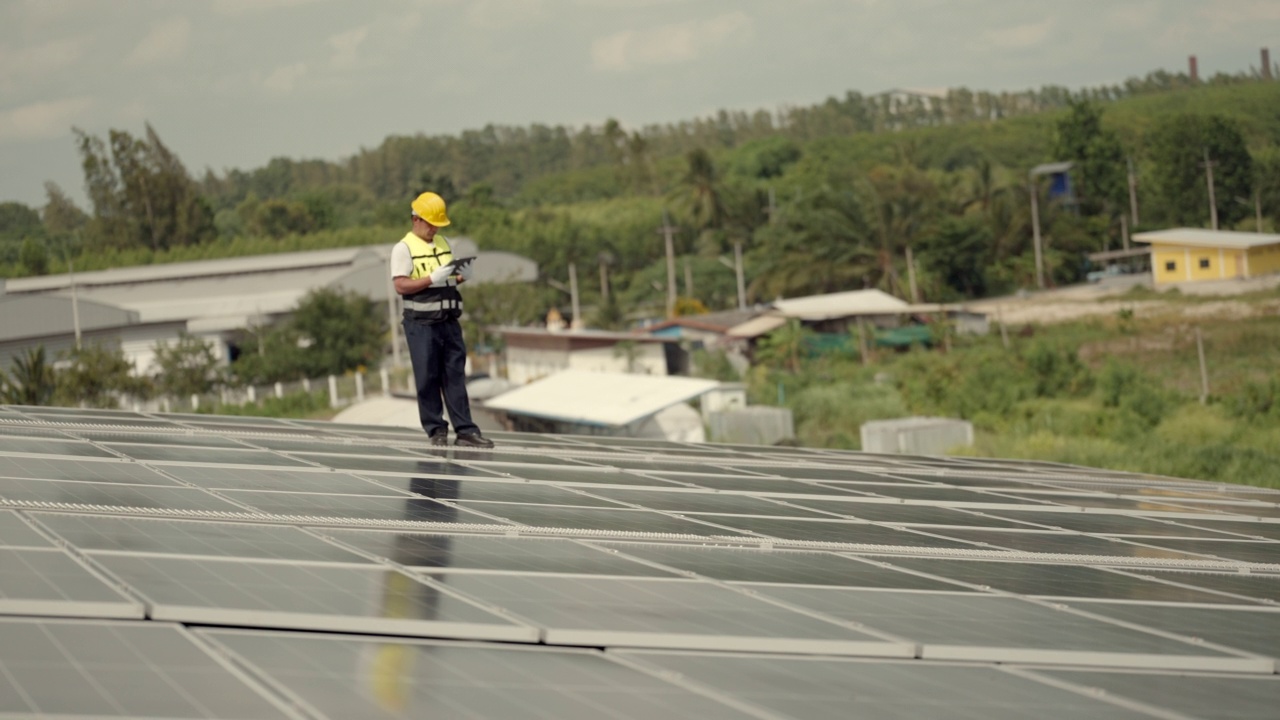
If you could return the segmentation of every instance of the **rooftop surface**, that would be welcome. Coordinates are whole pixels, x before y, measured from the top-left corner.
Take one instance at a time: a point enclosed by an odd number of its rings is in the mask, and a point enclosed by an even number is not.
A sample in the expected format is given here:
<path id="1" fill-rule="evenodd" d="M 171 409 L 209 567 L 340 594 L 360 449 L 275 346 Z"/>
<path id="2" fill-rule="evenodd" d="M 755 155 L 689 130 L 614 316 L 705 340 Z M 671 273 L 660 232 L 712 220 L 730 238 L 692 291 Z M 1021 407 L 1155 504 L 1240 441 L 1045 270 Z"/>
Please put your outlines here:
<path id="1" fill-rule="evenodd" d="M 1280 492 L 1038 462 L 886 455 L 798 448 L 693 444 L 620 438 L 492 433 L 497 449 L 430 448 L 421 431 L 294 420 L 0 406 L 0 717 L 263 718 L 499 717 L 504 718 L 1273 718 L 1280 703 Z"/>
<path id="2" fill-rule="evenodd" d="M 1218 231 L 1195 228 L 1176 228 L 1172 229 L 1139 233 L 1132 236 L 1133 241 L 1154 244 L 1170 244 L 1200 247 L 1243 249 L 1280 243 L 1280 234 L 1254 233 L 1231 231 Z"/>

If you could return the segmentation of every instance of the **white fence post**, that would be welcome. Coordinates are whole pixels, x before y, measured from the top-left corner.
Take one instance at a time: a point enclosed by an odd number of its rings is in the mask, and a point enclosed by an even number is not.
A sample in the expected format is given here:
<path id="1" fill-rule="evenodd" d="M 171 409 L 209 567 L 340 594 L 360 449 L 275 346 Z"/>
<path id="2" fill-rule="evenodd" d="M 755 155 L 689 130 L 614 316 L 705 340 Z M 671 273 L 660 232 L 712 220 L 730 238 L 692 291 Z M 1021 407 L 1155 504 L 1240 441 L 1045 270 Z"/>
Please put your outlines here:
<path id="1" fill-rule="evenodd" d="M 390 376 L 388 371 L 385 367 L 380 369 L 380 377 L 383 395 L 387 397 L 391 397 Z"/>
<path id="2" fill-rule="evenodd" d="M 277 381 L 274 385 L 274 391 L 276 398 L 283 398 L 284 394 L 283 385 L 281 382 Z"/>
<path id="3" fill-rule="evenodd" d="M 356 392 L 356 402 L 363 402 L 365 398 L 364 379 L 364 372 L 360 371 L 355 374 Z"/>
<path id="4" fill-rule="evenodd" d="M 338 399 L 337 380 L 335 376 L 329 374 L 328 379 L 328 383 L 330 399 L 330 406 L 334 408 L 338 407 Z"/>
<path id="5" fill-rule="evenodd" d="M 199 411 L 199 401 L 200 399 L 198 394 L 193 393 L 191 396 L 191 403 L 193 411 Z"/>
<path id="6" fill-rule="evenodd" d="M 256 387 L 252 384 L 247 387 L 247 395 L 249 403 L 256 403 Z"/>
<path id="7" fill-rule="evenodd" d="M 309 378 L 302 378 L 302 385 L 305 392 L 309 394 L 311 391 L 311 382 Z"/>

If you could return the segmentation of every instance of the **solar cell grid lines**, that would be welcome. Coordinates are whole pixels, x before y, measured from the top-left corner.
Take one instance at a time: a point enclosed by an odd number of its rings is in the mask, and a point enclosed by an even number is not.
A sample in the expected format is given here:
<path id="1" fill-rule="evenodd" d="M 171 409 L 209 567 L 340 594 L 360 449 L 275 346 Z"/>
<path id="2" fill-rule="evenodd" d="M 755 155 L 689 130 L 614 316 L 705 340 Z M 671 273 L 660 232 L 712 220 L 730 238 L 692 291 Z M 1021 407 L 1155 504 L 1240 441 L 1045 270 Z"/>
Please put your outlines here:
<path id="1" fill-rule="evenodd" d="M 312 421 L 0 406 L 0 717 L 401 717 L 412 714 L 476 717 L 1028 717 L 1101 718 L 1274 717 L 1280 627 L 1280 493 L 1052 463 L 870 454 L 807 448 L 707 445 L 644 439 L 495 432 L 496 450 L 429 447 L 421 431 Z"/>

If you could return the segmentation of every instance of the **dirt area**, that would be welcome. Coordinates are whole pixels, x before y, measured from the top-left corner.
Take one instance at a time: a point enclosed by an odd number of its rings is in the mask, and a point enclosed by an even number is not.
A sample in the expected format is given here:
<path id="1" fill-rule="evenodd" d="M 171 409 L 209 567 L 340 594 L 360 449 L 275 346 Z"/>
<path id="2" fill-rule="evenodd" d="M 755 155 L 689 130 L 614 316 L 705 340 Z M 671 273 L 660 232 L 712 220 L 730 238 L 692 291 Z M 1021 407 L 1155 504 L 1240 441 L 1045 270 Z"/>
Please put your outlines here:
<path id="1" fill-rule="evenodd" d="M 1162 286 L 1161 291 L 1175 286 L 1183 297 L 1173 297 L 1168 300 L 1153 298 L 1148 294 L 1130 299 L 1125 296 L 1135 286 L 1151 288 L 1150 279 L 1145 277 L 1125 277 L 1111 278 L 1102 282 L 981 300 L 966 304 L 968 308 L 987 314 L 990 321 L 1007 323 L 1010 327 L 1031 324 L 1045 324 L 1069 321 L 1097 315 L 1117 315 L 1121 310 L 1129 309 L 1137 316 L 1178 314 L 1189 319 L 1205 319 L 1219 317 L 1237 318 L 1280 313 L 1280 297 L 1262 300 L 1226 299 L 1233 296 L 1280 287 L 1280 273 L 1263 277 L 1240 280 L 1211 281 Z M 1225 299 L 1206 301 L 1186 301 L 1185 296 L 1219 296 Z"/>

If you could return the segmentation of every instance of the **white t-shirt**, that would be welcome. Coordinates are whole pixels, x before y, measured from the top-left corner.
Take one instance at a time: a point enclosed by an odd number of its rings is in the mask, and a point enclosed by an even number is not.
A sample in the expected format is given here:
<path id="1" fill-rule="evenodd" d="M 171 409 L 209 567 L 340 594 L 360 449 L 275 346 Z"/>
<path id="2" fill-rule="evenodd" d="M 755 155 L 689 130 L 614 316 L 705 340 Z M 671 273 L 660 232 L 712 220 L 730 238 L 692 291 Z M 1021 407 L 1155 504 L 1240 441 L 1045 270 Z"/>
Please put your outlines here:
<path id="1" fill-rule="evenodd" d="M 399 277 L 411 277 L 413 273 L 413 263 L 411 253 L 407 245 L 403 242 L 397 242 L 393 248 L 390 259 L 390 272 L 392 278 Z"/>

